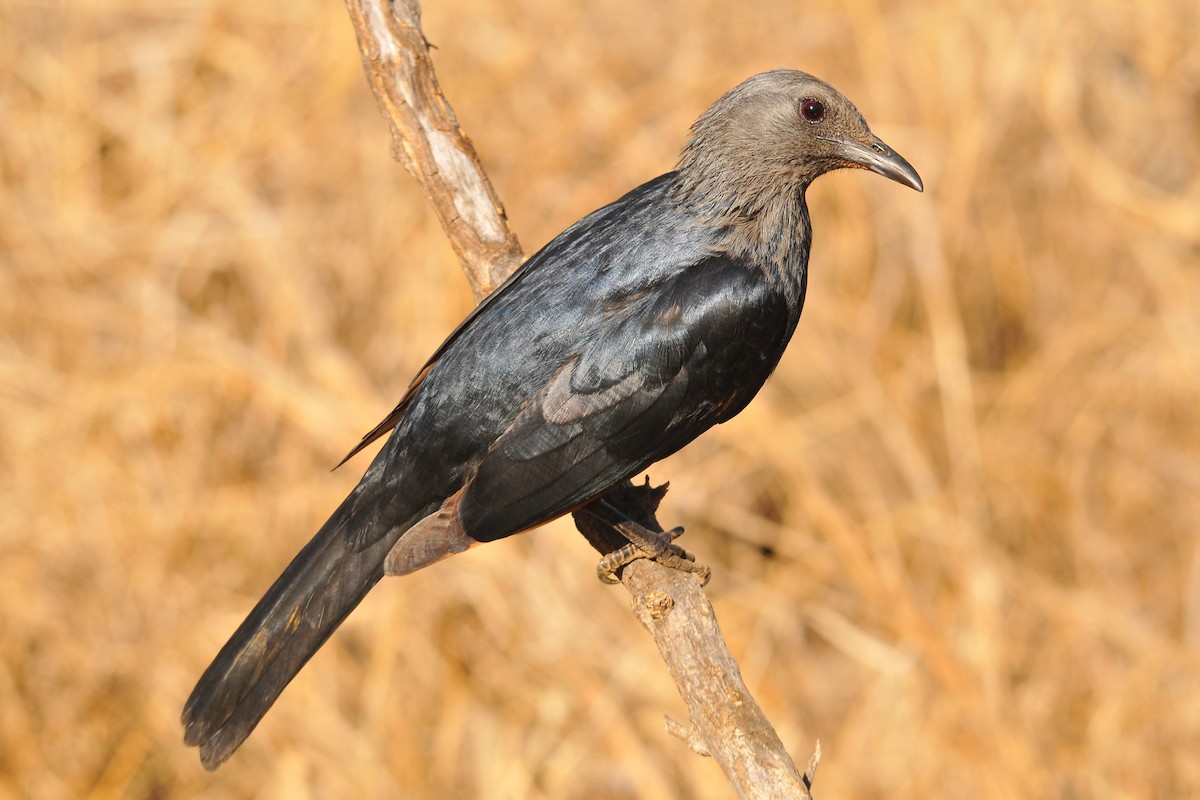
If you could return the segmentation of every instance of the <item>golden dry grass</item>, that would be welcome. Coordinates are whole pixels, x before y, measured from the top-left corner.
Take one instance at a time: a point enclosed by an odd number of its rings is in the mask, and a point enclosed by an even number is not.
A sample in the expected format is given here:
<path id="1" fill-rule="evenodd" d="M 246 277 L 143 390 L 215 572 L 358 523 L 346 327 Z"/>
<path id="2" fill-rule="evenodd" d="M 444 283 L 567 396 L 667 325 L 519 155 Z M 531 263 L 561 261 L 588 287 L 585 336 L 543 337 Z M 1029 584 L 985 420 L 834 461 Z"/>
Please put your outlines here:
<path id="1" fill-rule="evenodd" d="M 663 518 L 690 528 L 684 542 L 717 571 L 710 592 L 749 683 L 799 761 L 822 738 L 819 797 L 1200 797 L 1200 21 L 1191 0 L 1047 2 L 750 2 L 573 3 L 447 0 L 425 10 L 443 85 L 489 168 L 525 246 L 535 247 L 582 214 L 671 165 L 691 120 L 726 87 L 765 67 L 799 66 L 834 81 L 927 179 L 922 197 L 866 174 L 825 177 L 810 194 L 816 234 L 808 312 L 778 374 L 750 410 L 651 473 L 672 483 Z M 623 594 L 593 579 L 594 554 L 565 523 L 478 550 L 407 579 L 385 582 L 301 675 L 241 752 L 213 776 L 181 744 L 177 715 L 194 679 L 266 586 L 355 481 L 366 457 L 331 475 L 327 468 L 389 409 L 417 367 L 471 305 L 465 282 L 414 184 L 390 158 L 386 131 L 366 88 L 349 24 L 340 3 L 245 4 L 226 0 L 44 4 L 0 0 L 0 453 L 6 478 L 0 492 L 0 798 L 138 797 L 723 798 L 729 793 L 716 768 L 662 732 L 661 714 L 682 706 Z"/>

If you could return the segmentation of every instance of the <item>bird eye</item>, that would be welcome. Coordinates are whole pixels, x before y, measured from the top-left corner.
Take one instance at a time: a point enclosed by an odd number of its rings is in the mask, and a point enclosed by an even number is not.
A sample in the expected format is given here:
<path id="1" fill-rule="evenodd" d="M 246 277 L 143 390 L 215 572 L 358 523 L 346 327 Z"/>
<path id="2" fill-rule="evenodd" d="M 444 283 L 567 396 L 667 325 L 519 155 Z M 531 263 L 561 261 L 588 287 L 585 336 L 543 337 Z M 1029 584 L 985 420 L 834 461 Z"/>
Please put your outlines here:
<path id="1" fill-rule="evenodd" d="M 805 120 L 811 123 L 816 123 L 822 121 L 825 115 L 825 108 L 822 102 L 814 98 L 805 98 L 801 104 L 801 113 Z"/>

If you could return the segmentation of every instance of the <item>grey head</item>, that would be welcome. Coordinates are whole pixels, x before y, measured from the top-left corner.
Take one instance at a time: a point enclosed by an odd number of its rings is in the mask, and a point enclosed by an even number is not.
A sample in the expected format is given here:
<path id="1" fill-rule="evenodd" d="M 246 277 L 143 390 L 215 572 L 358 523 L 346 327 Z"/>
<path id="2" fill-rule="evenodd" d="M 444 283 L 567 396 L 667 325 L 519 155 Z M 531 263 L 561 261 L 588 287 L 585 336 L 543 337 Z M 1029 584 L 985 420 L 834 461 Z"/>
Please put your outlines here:
<path id="1" fill-rule="evenodd" d="M 853 104 L 838 90 L 814 76 L 794 70 L 776 70 L 751 77 L 722 96 L 695 123 L 678 167 L 684 194 L 705 197 L 709 203 L 722 196 L 737 206 L 750 197 L 801 193 L 816 177 L 839 168 L 864 168 L 919 191 L 923 191 L 922 179 L 908 162 L 874 134 Z"/>

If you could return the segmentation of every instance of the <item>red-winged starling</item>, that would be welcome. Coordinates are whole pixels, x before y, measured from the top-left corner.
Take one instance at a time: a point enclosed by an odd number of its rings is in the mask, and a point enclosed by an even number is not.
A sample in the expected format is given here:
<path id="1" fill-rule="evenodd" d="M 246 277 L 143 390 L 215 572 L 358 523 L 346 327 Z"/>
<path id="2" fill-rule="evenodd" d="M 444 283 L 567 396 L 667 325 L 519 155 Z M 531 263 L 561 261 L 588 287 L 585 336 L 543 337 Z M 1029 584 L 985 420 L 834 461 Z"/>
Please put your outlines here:
<path id="1" fill-rule="evenodd" d="M 471 546 L 519 533 L 575 510 L 743 410 L 775 368 L 800 319 L 812 232 L 804 192 L 818 175 L 843 167 L 866 168 L 921 192 L 923 183 L 911 165 L 874 135 L 854 106 L 833 87 L 801 71 L 777 70 L 752 77 L 722 96 L 695 123 L 677 168 L 583 218 L 547 244 L 467 317 L 430 358 L 396 408 L 351 453 L 390 433 L 362 480 L 274 583 L 203 674 L 182 712 L 186 744 L 199 746 L 203 766 L 216 769 L 243 742 L 294 676 L 381 578 L 411 572 Z"/>

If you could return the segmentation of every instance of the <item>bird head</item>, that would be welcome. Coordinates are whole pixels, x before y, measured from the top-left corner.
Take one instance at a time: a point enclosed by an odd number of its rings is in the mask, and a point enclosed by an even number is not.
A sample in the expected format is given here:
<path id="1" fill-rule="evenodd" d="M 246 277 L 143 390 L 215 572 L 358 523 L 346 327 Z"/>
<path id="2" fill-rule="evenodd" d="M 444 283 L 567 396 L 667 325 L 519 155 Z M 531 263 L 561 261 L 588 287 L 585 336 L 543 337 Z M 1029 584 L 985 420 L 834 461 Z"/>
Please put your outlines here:
<path id="1" fill-rule="evenodd" d="M 865 168 L 918 191 L 923 191 L 922 179 L 909 163 L 874 134 L 853 104 L 835 88 L 809 74 L 791 70 L 776 70 L 751 77 L 722 96 L 696 121 L 680 162 L 679 171 L 688 183 L 705 184 L 705 191 L 712 191 L 718 183 L 747 196 L 779 189 L 803 191 L 817 176 L 839 168 Z"/>

